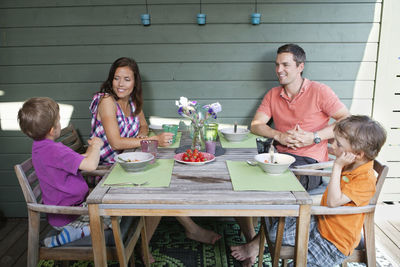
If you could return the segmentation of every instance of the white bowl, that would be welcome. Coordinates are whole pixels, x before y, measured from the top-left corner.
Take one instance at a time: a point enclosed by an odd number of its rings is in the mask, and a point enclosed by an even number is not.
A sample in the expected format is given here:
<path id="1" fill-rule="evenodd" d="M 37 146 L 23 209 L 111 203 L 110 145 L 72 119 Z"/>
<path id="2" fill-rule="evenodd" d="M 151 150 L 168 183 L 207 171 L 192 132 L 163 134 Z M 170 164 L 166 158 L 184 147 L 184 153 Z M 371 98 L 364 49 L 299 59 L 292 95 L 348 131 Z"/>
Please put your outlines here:
<path id="1" fill-rule="evenodd" d="M 257 162 L 260 167 L 267 173 L 272 174 L 280 174 L 286 171 L 290 165 L 294 162 L 295 162 L 295 158 L 293 156 L 285 154 L 278 153 L 274 153 L 274 161 L 277 163 L 271 163 L 270 153 L 263 153 L 261 154 L 257 154 L 254 158 Z M 268 163 L 264 161 L 267 159 Z"/>
<path id="2" fill-rule="evenodd" d="M 234 131 L 234 128 L 224 128 L 220 130 L 220 131 L 226 139 L 230 142 L 239 142 L 247 138 L 248 134 L 250 131 L 247 129 L 241 128 L 237 128 L 236 134 Z"/>
<path id="3" fill-rule="evenodd" d="M 142 171 L 147 165 L 154 157 L 151 153 L 139 152 L 126 152 L 128 153 L 123 153 L 116 156 L 115 160 L 120 164 L 125 171 L 130 172 L 135 172 Z"/>
<path id="4" fill-rule="evenodd" d="M 158 135 L 162 133 L 163 131 L 162 125 L 149 125 L 149 129 L 153 131 L 156 134 L 154 135 Z"/>

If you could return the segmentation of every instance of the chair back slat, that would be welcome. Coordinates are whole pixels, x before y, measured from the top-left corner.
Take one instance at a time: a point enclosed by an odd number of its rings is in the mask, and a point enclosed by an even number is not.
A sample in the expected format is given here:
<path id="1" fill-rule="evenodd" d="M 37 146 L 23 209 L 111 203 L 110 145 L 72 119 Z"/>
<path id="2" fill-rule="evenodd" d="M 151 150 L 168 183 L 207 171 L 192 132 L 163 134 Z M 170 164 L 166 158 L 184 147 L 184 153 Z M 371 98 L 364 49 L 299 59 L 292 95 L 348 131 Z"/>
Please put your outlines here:
<path id="1" fill-rule="evenodd" d="M 31 167 L 33 168 L 28 171 L 32 171 L 29 173 L 30 172 L 25 172 L 25 174 L 27 177 L 27 179 L 29 183 L 31 186 L 37 183 L 38 183 L 38 179 L 35 171 L 33 167 Z"/>
<path id="2" fill-rule="evenodd" d="M 382 190 L 385 179 L 388 173 L 388 166 L 384 165 L 382 165 L 379 161 L 375 160 L 374 161 L 374 169 L 377 173 L 376 191 L 373 197 L 370 201 L 370 204 L 376 205 L 376 204 L 378 201 L 381 190 Z"/>
<path id="3" fill-rule="evenodd" d="M 26 174 L 26 172 L 30 171 L 33 167 L 32 163 L 32 159 L 31 158 L 20 164 L 18 164 L 14 166 L 15 171 L 20 185 L 27 203 L 37 203 L 36 197 L 33 191 L 32 190 L 31 185 Z M 34 177 L 33 174 L 32 177 Z"/>
<path id="4" fill-rule="evenodd" d="M 75 151 L 79 153 L 83 153 L 85 152 L 85 148 L 81 139 L 78 133 L 75 128 L 71 123 L 67 127 L 62 129 L 60 135 L 60 137 L 55 141 L 60 142 L 61 142 Z"/>
<path id="5" fill-rule="evenodd" d="M 41 203 L 41 198 L 42 194 L 41 189 L 39 183 L 35 185 L 32 189 L 32 191 L 35 196 L 36 201 L 37 203 Z"/>

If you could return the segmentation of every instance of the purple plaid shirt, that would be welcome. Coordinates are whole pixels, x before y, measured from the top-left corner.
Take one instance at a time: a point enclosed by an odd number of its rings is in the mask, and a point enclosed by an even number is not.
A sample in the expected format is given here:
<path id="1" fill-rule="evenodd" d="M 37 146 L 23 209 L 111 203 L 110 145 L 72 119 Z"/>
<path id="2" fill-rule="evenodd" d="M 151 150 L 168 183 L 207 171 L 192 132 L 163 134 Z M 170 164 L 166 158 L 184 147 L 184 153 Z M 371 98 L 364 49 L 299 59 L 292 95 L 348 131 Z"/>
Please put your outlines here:
<path id="1" fill-rule="evenodd" d="M 115 162 L 115 156 L 122 151 L 114 151 L 111 147 L 108 141 L 101 121 L 97 119 L 98 106 L 101 99 L 106 93 L 98 93 L 94 95 L 92 102 L 90 106 L 90 110 L 92 114 L 91 127 L 91 137 L 97 136 L 103 140 L 104 144 L 100 152 L 100 159 L 101 163 L 107 163 L 111 164 Z M 125 116 L 117 102 L 115 101 L 117 108 L 116 118 L 118 123 L 121 138 L 122 137 L 136 137 L 139 131 L 140 124 L 138 116 Z M 132 114 L 135 110 L 134 104 L 130 99 L 129 103 L 130 103 Z"/>

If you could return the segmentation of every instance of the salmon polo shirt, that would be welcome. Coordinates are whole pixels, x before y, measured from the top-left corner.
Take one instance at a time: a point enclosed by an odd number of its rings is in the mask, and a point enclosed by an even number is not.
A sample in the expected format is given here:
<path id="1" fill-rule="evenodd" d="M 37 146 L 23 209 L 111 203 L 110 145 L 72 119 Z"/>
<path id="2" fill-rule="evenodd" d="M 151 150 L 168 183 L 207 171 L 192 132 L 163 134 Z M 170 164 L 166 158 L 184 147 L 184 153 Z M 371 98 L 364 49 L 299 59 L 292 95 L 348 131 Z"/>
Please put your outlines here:
<path id="1" fill-rule="evenodd" d="M 325 128 L 328 124 L 331 116 L 344 107 L 344 105 L 330 87 L 321 83 L 304 79 L 303 84 L 298 94 L 291 100 L 286 94 L 282 86 L 272 88 L 264 97 L 262 102 L 257 111 L 264 113 L 274 121 L 275 129 L 281 132 L 285 132 L 294 129 L 297 124 L 305 131 L 311 132 L 315 132 Z M 328 153 L 327 146 L 328 140 L 323 140 L 318 144 L 314 144 L 304 147 L 298 148 L 295 150 L 282 145 L 276 145 L 278 152 L 286 152 L 298 155 L 312 158 L 320 162 L 328 160 Z"/>

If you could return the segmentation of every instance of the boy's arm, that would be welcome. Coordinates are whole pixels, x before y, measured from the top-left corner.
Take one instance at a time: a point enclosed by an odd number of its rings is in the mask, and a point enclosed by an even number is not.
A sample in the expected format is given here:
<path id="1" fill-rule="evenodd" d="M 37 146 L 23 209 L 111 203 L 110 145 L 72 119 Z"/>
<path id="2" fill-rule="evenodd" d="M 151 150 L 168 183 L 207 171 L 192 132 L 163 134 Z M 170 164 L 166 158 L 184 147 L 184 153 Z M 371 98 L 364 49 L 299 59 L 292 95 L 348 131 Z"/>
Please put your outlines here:
<path id="1" fill-rule="evenodd" d="M 82 161 L 79 167 L 80 170 L 88 171 L 92 171 L 96 170 L 97 167 L 99 162 L 100 156 L 100 150 L 103 145 L 103 141 L 99 138 L 98 137 L 94 137 L 88 141 L 89 146 L 85 154 L 85 158 Z"/>
<path id="2" fill-rule="evenodd" d="M 348 152 L 343 152 L 340 156 L 336 158 L 333 166 L 331 178 L 328 185 L 327 204 L 330 207 L 338 207 L 350 202 L 351 200 L 349 197 L 342 193 L 340 186 L 341 173 L 344 166 L 351 164 L 355 159 L 355 154 Z"/>

